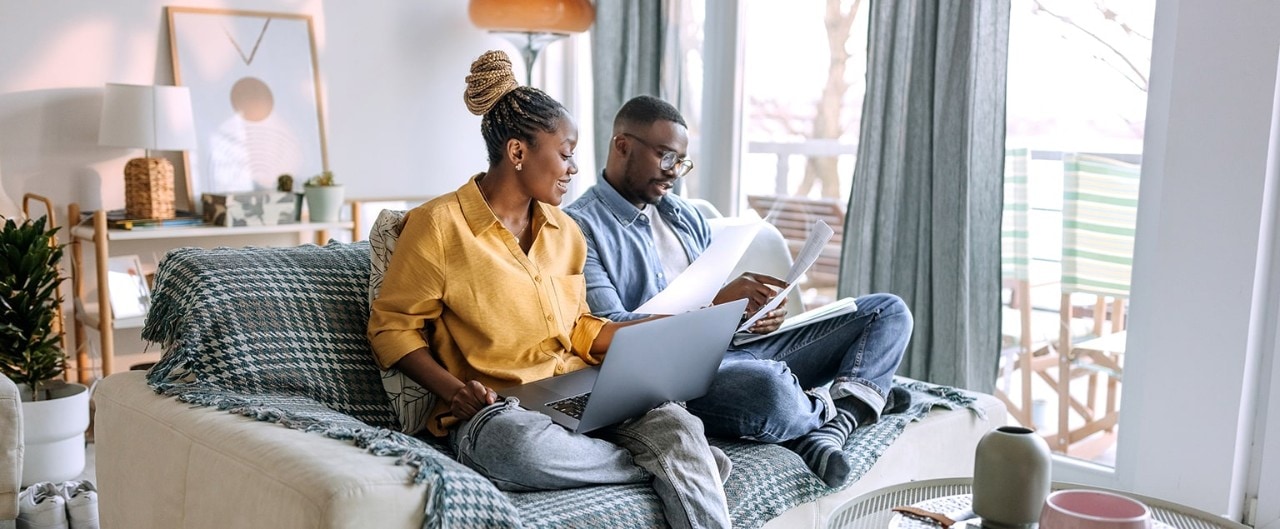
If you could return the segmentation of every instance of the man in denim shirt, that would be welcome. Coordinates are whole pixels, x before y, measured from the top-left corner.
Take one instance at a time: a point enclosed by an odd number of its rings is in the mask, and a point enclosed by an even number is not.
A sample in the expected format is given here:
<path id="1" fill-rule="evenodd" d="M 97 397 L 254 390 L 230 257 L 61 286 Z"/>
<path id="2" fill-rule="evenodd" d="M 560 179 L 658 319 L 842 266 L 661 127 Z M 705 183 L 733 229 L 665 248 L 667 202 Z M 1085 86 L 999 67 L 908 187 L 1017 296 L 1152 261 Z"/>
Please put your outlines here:
<path id="1" fill-rule="evenodd" d="M 798 453 L 815 474 L 832 488 L 845 484 L 851 471 L 842 451 L 845 440 L 858 425 L 875 422 L 884 411 L 904 408 L 909 398 L 901 388 L 891 389 L 892 379 L 909 339 L 914 321 L 903 300 L 892 294 L 873 294 L 857 298 L 858 311 L 739 346 L 731 346 L 707 395 L 689 402 L 688 409 L 703 420 L 707 434 L 782 444 Z M 677 179 L 688 173 L 694 164 L 685 156 L 688 143 L 687 125 L 676 108 L 655 96 L 639 96 L 625 103 L 615 117 L 606 166 L 598 183 L 563 210 L 578 222 L 588 242 L 586 269 L 587 299 L 593 313 L 617 322 L 648 316 L 630 312 L 662 290 L 710 245 L 710 230 L 703 215 L 671 191 Z M 744 298 L 749 299 L 748 314 L 753 313 L 787 284 L 771 276 L 748 272 L 724 285 L 713 302 L 717 304 Z M 787 312 L 782 307 L 756 322 L 750 330 L 764 335 L 777 329 Z"/>

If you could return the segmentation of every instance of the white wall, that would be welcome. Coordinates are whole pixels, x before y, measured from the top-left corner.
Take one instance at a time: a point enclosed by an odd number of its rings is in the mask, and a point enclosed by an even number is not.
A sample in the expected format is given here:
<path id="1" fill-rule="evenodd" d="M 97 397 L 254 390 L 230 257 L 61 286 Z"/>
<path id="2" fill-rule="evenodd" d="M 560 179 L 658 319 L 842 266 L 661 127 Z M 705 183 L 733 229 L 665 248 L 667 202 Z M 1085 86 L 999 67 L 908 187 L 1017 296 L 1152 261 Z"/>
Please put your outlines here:
<path id="1" fill-rule="evenodd" d="M 330 166 L 353 197 L 421 196 L 451 191 L 486 165 L 478 118 L 468 114 L 461 97 L 470 62 L 486 49 L 501 49 L 518 58 L 510 44 L 471 26 L 464 1 L 340 0 L 187 0 L 180 5 L 309 14 L 314 18 L 326 121 Z M 123 208 L 122 165 L 141 151 L 97 146 L 97 130 L 104 82 L 172 84 L 172 73 L 164 6 L 172 2 L 157 0 L 61 0 L 54 2 L 0 0 L 0 165 L 4 188 L 17 200 L 26 191 L 52 197 L 63 216 L 67 202 L 76 201 L 85 209 Z M 180 172 L 182 160 L 172 157 Z"/>
<path id="2" fill-rule="evenodd" d="M 1133 283 L 1117 471 L 1120 487 L 1240 518 L 1254 418 L 1258 355 L 1275 353 L 1250 348 L 1251 320 L 1260 291 L 1255 279 L 1271 117 L 1280 37 L 1280 3 L 1251 0 L 1161 0 L 1157 5 Z"/>
<path id="3" fill-rule="evenodd" d="M 330 166 L 351 198 L 421 197 L 452 191 L 488 164 L 477 118 L 466 110 L 462 96 L 471 61 L 488 49 L 504 50 L 515 59 L 517 79 L 523 79 L 523 66 L 512 44 L 470 25 L 466 1 L 340 0 L 183 0 L 182 6 L 306 14 L 313 16 Z M 16 202 L 28 191 L 52 198 L 60 224 L 65 223 L 66 205 L 77 201 L 83 210 L 124 208 L 122 166 L 142 151 L 98 146 L 97 135 L 104 83 L 167 84 L 173 83 L 165 0 L 59 0 L 51 2 L 0 0 L 0 183 Z M 273 240 L 222 238 L 149 244 L 115 244 L 111 253 L 137 253 L 148 265 L 172 245 L 229 244 L 292 244 L 293 238 L 284 235 Z M 142 352 L 143 345 L 135 330 L 117 333 L 117 355 Z M 178 153 L 164 153 L 175 163 L 180 197 L 185 193 L 183 162 Z M 558 42 L 544 51 L 544 56 L 565 52 Z M 133 363 L 125 358 L 117 361 L 118 370 Z M 91 249 L 85 251 L 91 268 Z"/>

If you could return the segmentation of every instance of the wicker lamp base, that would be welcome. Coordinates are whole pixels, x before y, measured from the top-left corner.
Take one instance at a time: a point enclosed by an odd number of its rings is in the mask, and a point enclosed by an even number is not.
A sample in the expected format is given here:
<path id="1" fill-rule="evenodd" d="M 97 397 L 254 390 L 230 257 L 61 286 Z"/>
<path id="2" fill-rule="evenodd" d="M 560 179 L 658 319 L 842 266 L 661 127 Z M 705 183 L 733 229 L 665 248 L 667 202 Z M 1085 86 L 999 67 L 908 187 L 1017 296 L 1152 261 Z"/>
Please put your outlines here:
<path id="1" fill-rule="evenodd" d="M 132 159 L 126 164 L 124 172 L 125 190 L 125 205 L 126 215 L 132 219 L 163 219 L 175 217 L 174 170 L 172 164 L 165 158 L 146 157 Z"/>

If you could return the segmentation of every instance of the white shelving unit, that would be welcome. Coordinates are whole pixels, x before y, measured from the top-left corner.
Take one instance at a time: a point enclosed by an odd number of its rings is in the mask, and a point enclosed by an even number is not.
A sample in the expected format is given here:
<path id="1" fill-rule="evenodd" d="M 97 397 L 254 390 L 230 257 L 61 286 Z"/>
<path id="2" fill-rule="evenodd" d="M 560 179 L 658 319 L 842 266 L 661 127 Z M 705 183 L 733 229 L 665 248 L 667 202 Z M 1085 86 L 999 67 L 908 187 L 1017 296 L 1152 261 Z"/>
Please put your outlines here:
<path id="1" fill-rule="evenodd" d="M 112 241 L 153 241 L 168 248 L 192 245 L 191 239 L 215 237 L 250 237 L 277 234 L 297 234 L 300 243 L 304 234 L 312 233 L 317 244 L 327 241 L 329 231 L 349 231 L 355 229 L 351 221 L 318 223 L 306 222 L 268 226 L 236 227 L 201 226 L 135 228 L 130 230 L 109 229 L 104 211 L 96 211 L 88 222 L 78 222 L 81 213 L 77 204 L 71 204 L 69 208 L 71 268 L 75 334 L 75 367 L 79 383 L 89 383 L 93 375 L 87 344 L 86 330 L 91 329 L 99 333 L 102 377 L 108 376 L 114 371 L 115 349 L 114 330 L 142 328 L 145 320 L 144 316 L 115 319 L 110 310 L 110 291 L 107 276 Z M 84 274 L 93 273 L 97 283 L 97 299 L 86 299 Z M 85 270 L 82 249 L 84 243 L 93 245 L 95 270 Z"/>

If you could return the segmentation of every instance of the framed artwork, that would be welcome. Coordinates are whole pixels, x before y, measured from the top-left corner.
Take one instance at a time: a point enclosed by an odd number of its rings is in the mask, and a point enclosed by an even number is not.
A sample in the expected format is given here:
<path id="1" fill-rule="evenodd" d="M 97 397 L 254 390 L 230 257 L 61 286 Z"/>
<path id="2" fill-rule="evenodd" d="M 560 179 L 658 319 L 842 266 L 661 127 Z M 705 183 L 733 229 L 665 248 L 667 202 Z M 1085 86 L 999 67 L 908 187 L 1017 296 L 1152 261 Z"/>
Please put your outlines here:
<path id="1" fill-rule="evenodd" d="M 124 319 L 145 316 L 149 309 L 150 301 L 150 292 L 139 256 L 135 255 L 123 255 L 108 258 L 108 277 L 111 309 L 114 319 Z"/>
<path id="2" fill-rule="evenodd" d="M 201 193 L 228 193 L 276 189 L 277 176 L 288 173 L 298 182 L 328 169 L 319 77 L 311 16 L 296 14 L 181 7 L 167 7 L 175 84 L 190 88 L 198 147 L 184 154 L 191 208 L 199 208 Z"/>

